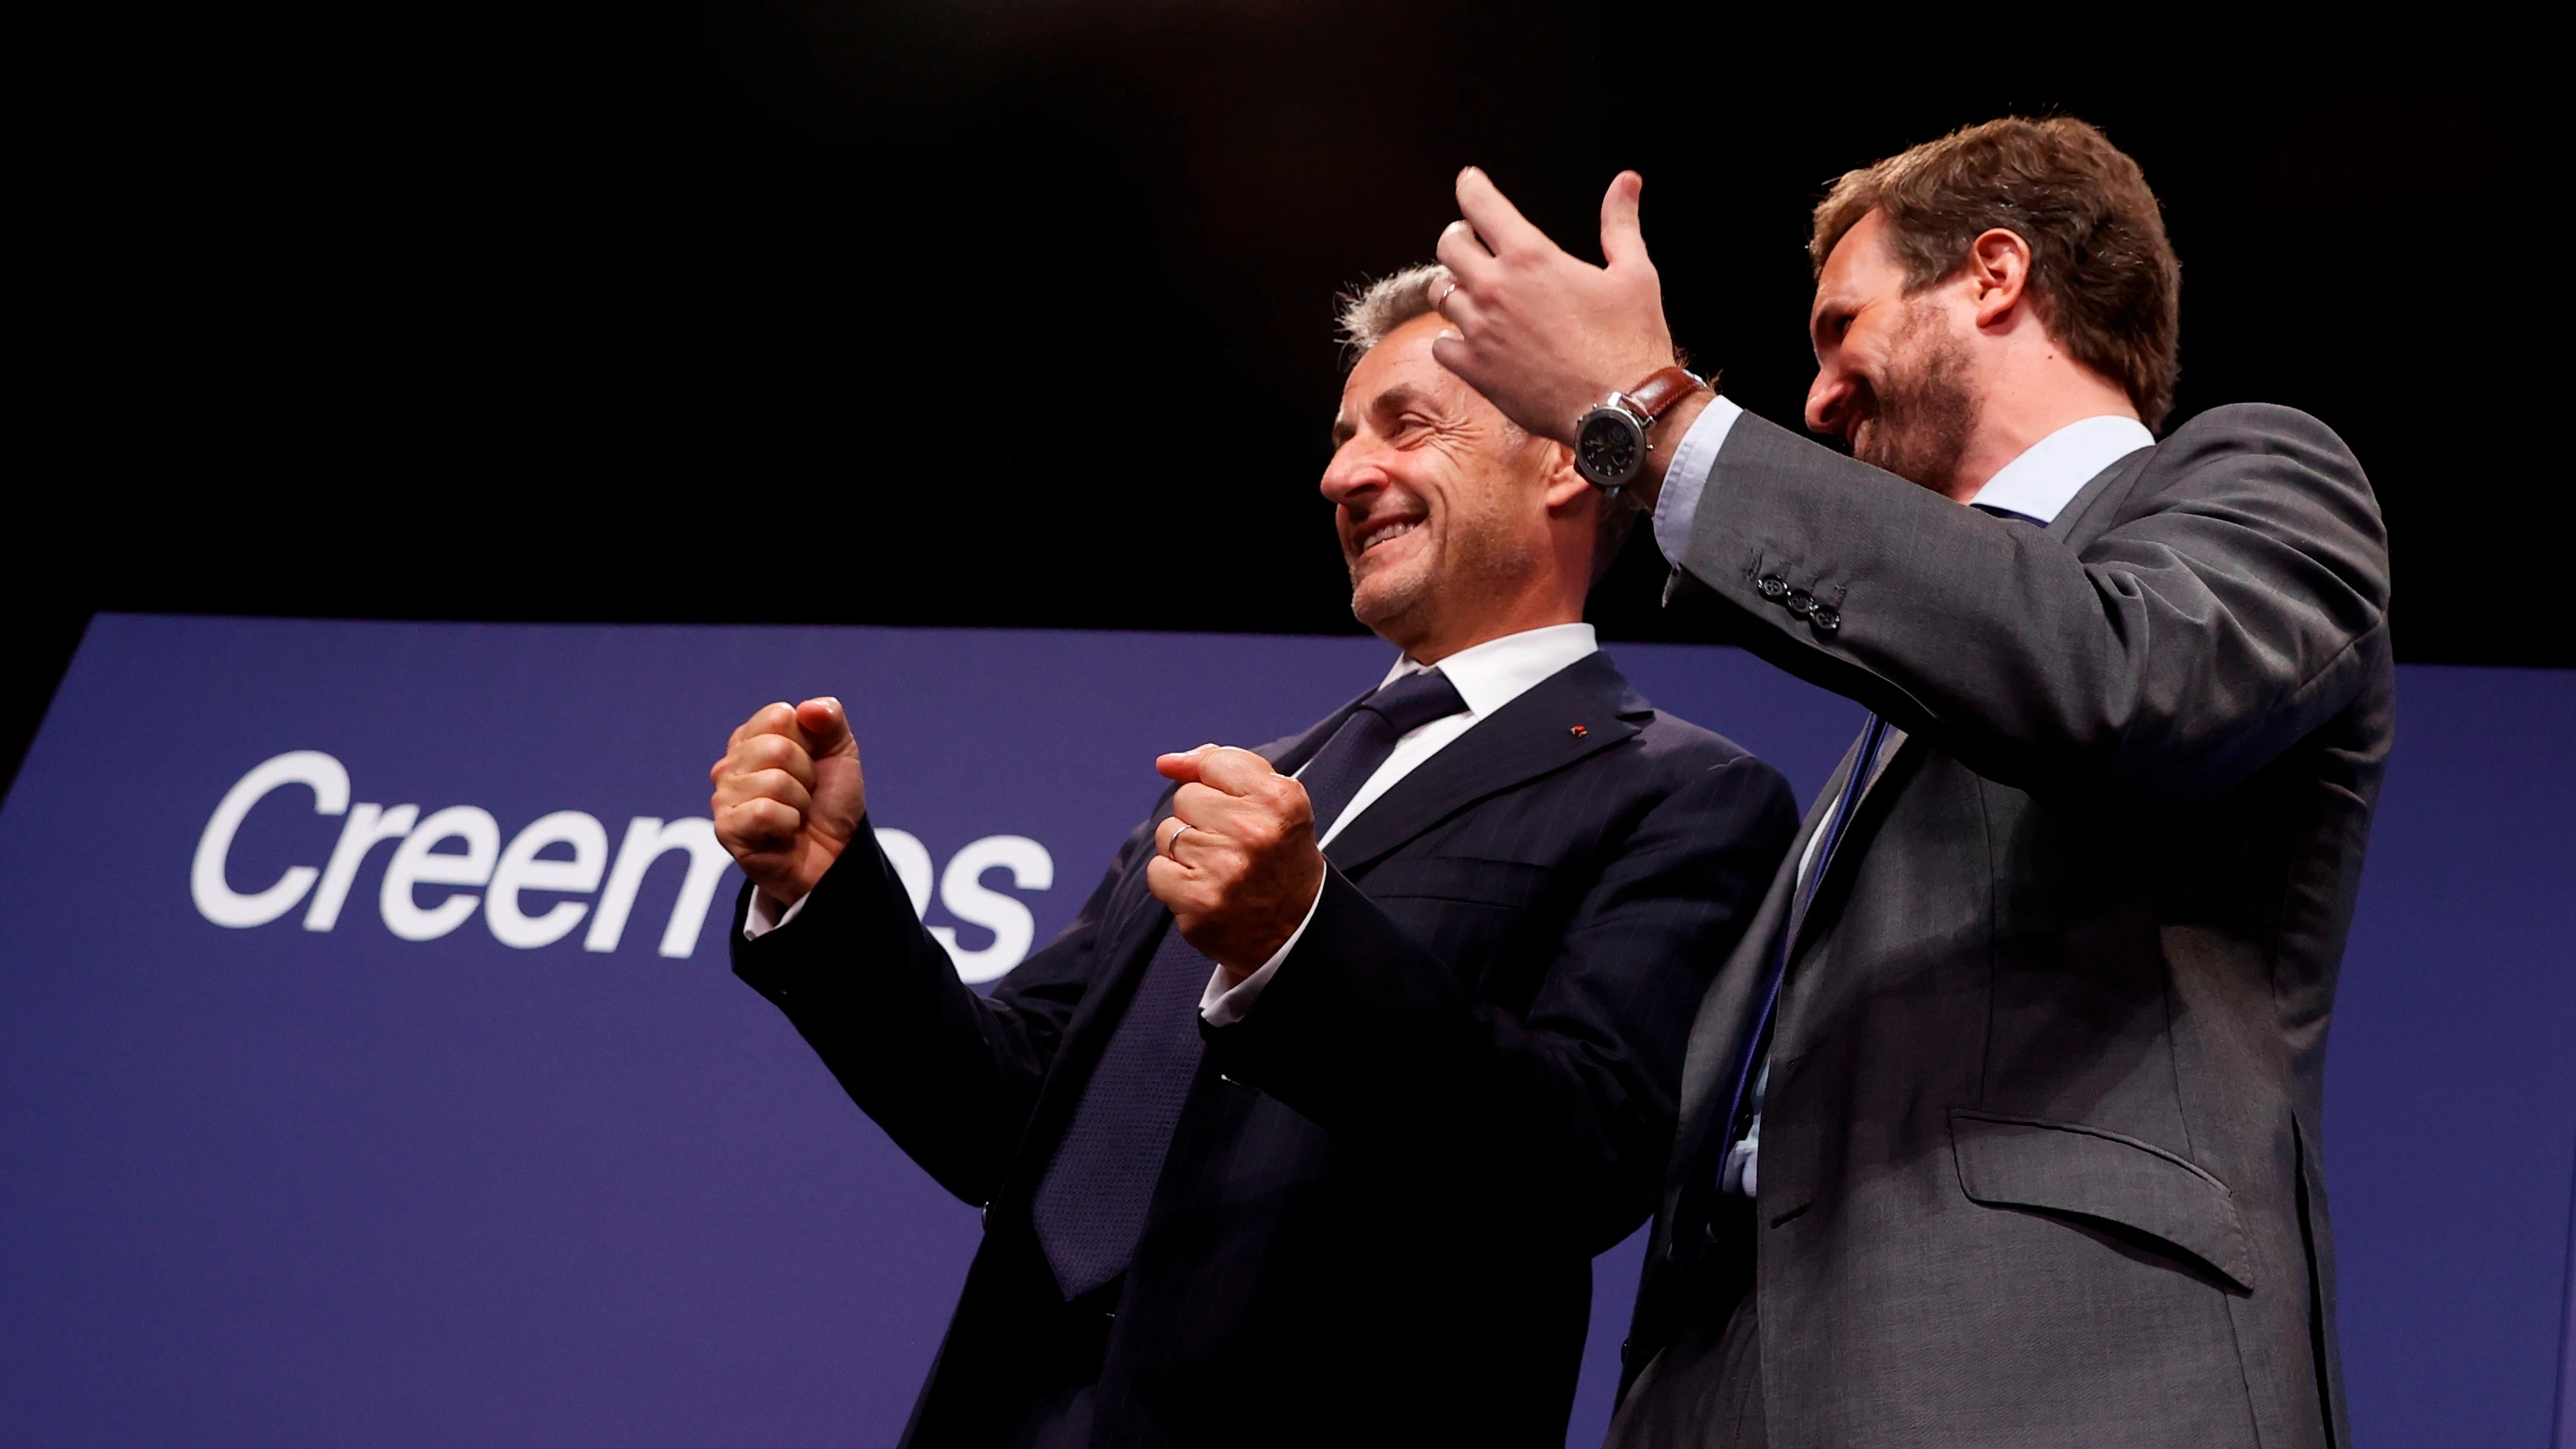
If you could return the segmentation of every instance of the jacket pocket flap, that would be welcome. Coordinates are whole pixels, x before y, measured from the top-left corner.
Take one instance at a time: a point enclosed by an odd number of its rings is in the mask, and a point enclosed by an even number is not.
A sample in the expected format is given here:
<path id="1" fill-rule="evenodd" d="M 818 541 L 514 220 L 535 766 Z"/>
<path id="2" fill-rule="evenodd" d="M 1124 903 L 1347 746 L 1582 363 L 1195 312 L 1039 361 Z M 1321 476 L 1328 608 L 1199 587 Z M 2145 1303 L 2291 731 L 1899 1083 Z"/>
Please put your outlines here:
<path id="1" fill-rule="evenodd" d="M 1965 1195 L 1983 1205 L 2031 1208 L 2103 1220 L 2151 1236 L 2200 1260 L 2248 1293 L 2253 1289 L 2250 1255 L 2231 1191 L 2214 1176 L 2164 1149 L 2130 1137 L 2079 1124 L 1996 1116 L 1955 1108 L 1950 1115 L 1956 1161 Z"/>
<path id="2" fill-rule="evenodd" d="M 1418 897 L 1517 907 L 1532 905 L 1544 891 L 1553 873 L 1547 866 L 1526 862 L 1456 856 L 1397 857 L 1382 861 L 1356 881 L 1371 898 Z"/>

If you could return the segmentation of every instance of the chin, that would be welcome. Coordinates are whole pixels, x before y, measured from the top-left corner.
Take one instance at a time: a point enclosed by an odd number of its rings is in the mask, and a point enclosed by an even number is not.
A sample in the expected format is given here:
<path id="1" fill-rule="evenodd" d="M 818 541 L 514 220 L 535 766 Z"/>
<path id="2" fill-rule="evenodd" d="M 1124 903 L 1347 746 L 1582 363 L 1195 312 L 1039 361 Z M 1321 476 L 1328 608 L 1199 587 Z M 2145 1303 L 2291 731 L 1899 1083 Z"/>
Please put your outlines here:
<path id="1" fill-rule="evenodd" d="M 1424 591 L 1421 579 L 1403 580 L 1387 578 L 1382 573 L 1354 581 L 1351 605 L 1354 618 L 1365 626 L 1383 635 L 1418 604 Z"/>

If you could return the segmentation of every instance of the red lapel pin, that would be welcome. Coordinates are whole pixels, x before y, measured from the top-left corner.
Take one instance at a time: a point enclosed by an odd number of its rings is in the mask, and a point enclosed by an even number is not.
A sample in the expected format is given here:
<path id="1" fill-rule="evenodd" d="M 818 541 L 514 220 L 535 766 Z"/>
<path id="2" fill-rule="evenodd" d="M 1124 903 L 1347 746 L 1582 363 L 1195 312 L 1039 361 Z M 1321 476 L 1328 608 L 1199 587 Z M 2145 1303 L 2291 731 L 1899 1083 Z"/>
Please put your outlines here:
<path id="1" fill-rule="evenodd" d="M 1579 723 L 1570 727 L 1570 734 L 1573 738 L 1580 739 L 1586 737 L 1588 733 L 1587 727 Z"/>

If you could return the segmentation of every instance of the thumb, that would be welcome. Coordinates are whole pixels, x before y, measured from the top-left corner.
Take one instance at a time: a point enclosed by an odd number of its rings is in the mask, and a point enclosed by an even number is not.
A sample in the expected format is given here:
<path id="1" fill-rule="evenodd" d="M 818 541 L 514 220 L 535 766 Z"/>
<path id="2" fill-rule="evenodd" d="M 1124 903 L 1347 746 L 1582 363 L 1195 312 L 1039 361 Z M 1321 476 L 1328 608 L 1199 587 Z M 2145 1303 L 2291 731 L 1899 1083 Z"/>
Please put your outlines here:
<path id="1" fill-rule="evenodd" d="M 1211 744 L 1201 746 L 1189 751 L 1161 754 L 1156 761 L 1156 770 L 1166 778 L 1181 783 L 1202 782 L 1202 765 L 1209 753 L 1218 747 Z"/>
<path id="2" fill-rule="evenodd" d="M 796 707 L 796 722 L 804 735 L 808 754 L 818 759 L 835 755 L 856 755 L 856 745 L 841 702 L 836 697 L 822 696 L 806 700 Z"/>
<path id="3" fill-rule="evenodd" d="M 1601 219 L 1601 246 L 1606 266 L 1614 269 L 1649 264 L 1640 221 L 1641 175 L 1629 169 L 1615 177 L 1604 196 Z"/>

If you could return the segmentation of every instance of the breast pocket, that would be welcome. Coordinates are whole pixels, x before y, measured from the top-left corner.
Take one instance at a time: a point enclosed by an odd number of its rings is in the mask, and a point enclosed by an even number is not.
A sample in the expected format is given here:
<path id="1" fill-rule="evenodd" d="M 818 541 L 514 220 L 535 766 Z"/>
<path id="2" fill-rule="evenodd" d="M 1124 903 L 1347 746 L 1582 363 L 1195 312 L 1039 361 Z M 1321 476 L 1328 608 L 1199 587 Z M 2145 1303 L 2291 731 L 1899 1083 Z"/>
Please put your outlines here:
<path id="1" fill-rule="evenodd" d="M 1357 883 L 1368 896 L 1381 901 L 1404 899 L 1438 901 L 1524 910 L 1537 906 L 1545 897 L 1554 873 L 1549 867 L 1529 862 L 1458 856 L 1424 856 L 1384 861 Z"/>
<path id="2" fill-rule="evenodd" d="M 1386 861 L 1355 882 L 1403 932 L 1451 967 L 1462 987 L 1479 997 L 1513 1010 L 1524 1010 L 1555 949 L 1560 926 L 1552 904 L 1555 871 L 1530 862 L 1459 856 L 1421 856 Z"/>

